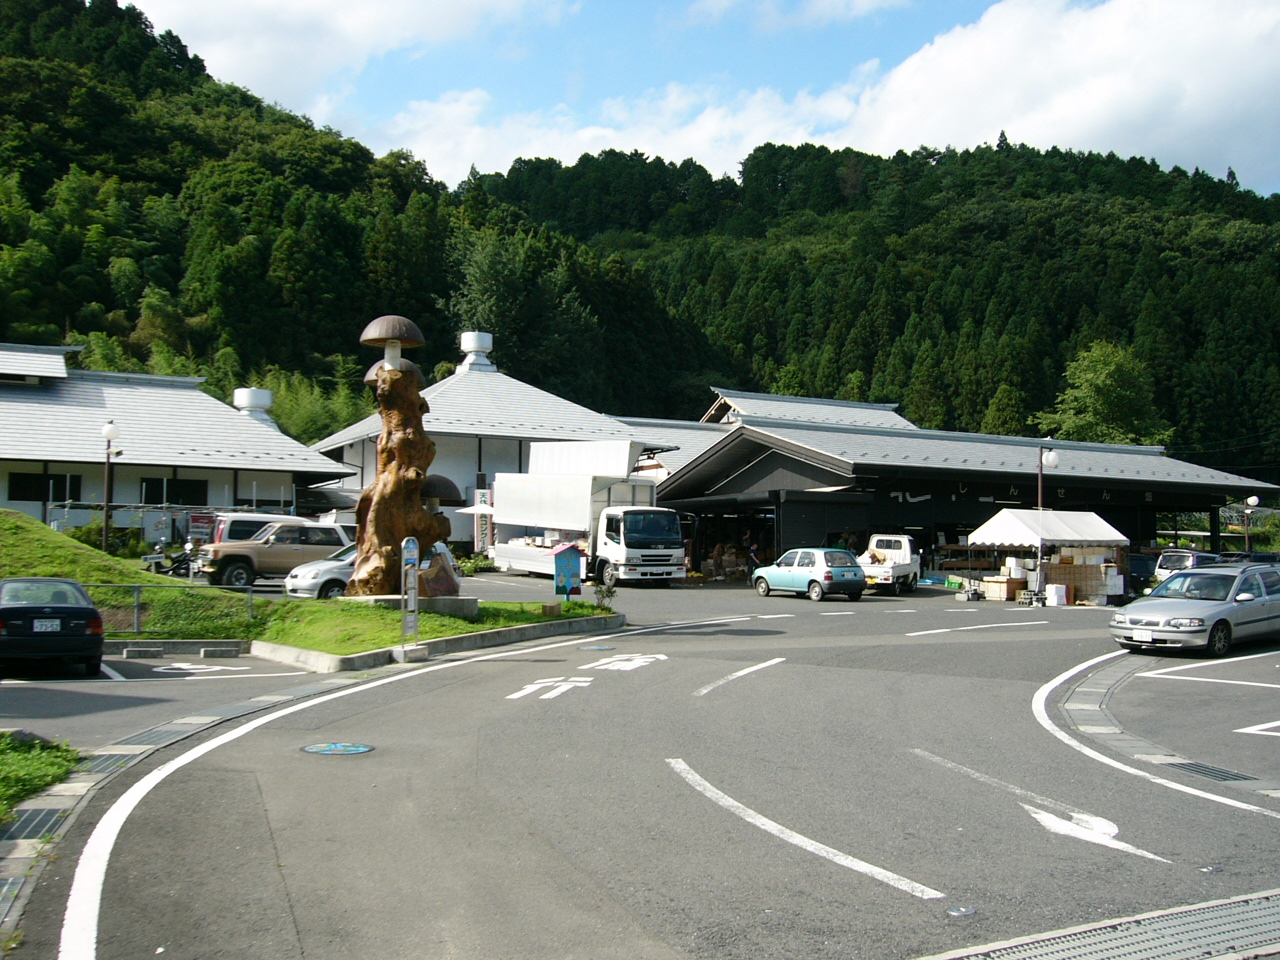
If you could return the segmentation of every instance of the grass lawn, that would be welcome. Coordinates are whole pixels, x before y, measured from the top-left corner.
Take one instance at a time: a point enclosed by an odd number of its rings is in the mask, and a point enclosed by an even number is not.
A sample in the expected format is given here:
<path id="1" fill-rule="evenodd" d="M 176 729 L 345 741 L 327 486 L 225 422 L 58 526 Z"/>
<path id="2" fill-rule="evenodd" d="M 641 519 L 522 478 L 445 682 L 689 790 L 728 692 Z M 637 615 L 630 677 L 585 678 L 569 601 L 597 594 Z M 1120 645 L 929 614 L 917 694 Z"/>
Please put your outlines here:
<path id="1" fill-rule="evenodd" d="M 258 639 L 342 656 L 395 646 L 401 642 L 401 616 L 399 611 L 334 600 L 312 602 L 308 601 L 278 604 L 272 609 L 270 621 Z M 470 621 L 423 612 L 419 616 L 419 639 L 424 640 L 547 621 L 553 619 L 567 619 L 613 612 L 583 601 L 569 601 L 560 618 L 551 618 L 541 615 L 542 602 L 522 603 L 484 602 L 480 604 L 478 620 Z"/>
<path id="2" fill-rule="evenodd" d="M 38 793 L 47 787 L 64 780 L 80 760 L 79 753 L 66 745 L 41 742 L 15 740 L 9 733 L 0 733 L 0 824 L 12 818 L 13 805 Z"/>

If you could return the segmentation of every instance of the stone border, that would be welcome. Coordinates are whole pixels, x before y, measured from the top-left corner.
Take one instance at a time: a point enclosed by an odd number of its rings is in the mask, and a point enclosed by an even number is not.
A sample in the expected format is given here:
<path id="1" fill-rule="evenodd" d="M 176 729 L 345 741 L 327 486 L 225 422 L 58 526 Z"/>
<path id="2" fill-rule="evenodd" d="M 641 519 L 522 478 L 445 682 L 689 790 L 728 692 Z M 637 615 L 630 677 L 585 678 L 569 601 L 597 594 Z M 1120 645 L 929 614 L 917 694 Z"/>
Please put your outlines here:
<path id="1" fill-rule="evenodd" d="M 315 673 L 330 673 L 370 669 L 396 662 L 419 662 L 443 655 L 549 637 L 620 629 L 626 625 L 626 615 L 614 614 L 560 620 L 463 634 L 423 641 L 415 645 L 405 647 L 403 659 L 400 646 L 385 648 L 347 656 L 341 656 L 263 641 L 253 641 L 249 651 L 251 655 L 306 669 Z"/>

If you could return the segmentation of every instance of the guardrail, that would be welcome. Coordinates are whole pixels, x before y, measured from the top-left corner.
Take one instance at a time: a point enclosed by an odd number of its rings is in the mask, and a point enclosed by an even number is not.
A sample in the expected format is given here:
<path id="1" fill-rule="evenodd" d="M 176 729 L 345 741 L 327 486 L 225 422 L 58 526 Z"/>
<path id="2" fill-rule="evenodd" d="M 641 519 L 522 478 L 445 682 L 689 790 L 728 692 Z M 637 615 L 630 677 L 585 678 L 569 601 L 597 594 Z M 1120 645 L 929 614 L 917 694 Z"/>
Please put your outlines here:
<path id="1" fill-rule="evenodd" d="M 254 618 L 254 586 L 250 585 L 245 587 L 219 586 L 187 582 L 176 582 L 172 584 L 82 583 L 102 615 L 107 633 L 131 632 L 137 635 L 144 633 L 144 624 L 152 606 L 144 600 L 144 593 L 155 591 L 216 591 L 224 594 L 239 593 L 244 595 L 246 603 L 246 615 L 251 622 Z M 112 596 L 106 591 L 128 591 L 132 602 L 121 602 L 121 598 Z"/>

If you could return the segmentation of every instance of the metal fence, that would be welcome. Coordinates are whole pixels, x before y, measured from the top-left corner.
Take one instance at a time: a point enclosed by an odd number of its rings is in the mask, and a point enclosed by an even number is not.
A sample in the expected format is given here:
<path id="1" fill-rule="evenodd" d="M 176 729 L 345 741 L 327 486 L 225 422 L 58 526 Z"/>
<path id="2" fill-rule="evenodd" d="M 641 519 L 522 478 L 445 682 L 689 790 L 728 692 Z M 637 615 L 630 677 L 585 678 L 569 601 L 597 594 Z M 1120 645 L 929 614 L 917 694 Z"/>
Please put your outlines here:
<path id="1" fill-rule="evenodd" d="M 240 594 L 244 599 L 244 613 L 251 622 L 255 615 L 254 587 L 214 586 L 190 582 L 176 582 L 172 584 L 82 584 L 99 610 L 107 633 L 125 633 L 142 634 L 148 632 L 148 623 L 172 594 L 165 592 L 182 591 L 186 596 L 195 597 L 201 591 L 214 591 L 221 595 Z"/>

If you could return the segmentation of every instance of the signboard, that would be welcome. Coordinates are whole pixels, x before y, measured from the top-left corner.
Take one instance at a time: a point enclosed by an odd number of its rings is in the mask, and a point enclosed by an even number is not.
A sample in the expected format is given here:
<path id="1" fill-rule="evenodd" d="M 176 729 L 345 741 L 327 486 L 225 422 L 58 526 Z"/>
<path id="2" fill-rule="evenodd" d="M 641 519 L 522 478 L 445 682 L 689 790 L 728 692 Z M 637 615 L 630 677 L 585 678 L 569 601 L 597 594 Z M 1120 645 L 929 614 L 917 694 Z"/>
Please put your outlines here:
<path id="1" fill-rule="evenodd" d="M 555 553 L 555 592 L 567 600 L 570 595 L 581 595 L 581 562 L 582 554 L 575 546 L 567 545 L 557 549 Z"/>
<path id="2" fill-rule="evenodd" d="M 407 537 L 402 541 L 401 548 L 402 648 L 406 643 L 417 643 L 418 631 L 419 544 L 415 537 Z"/>
<path id="3" fill-rule="evenodd" d="M 493 545 L 493 517 L 491 512 L 477 512 L 474 517 L 474 548 L 476 553 L 483 554 Z M 491 506 L 491 491 L 487 488 L 476 489 L 475 496 L 475 506 Z"/>
<path id="4" fill-rule="evenodd" d="M 209 543 L 212 537 L 215 520 L 214 514 L 189 514 L 186 535 L 188 539 L 197 540 L 203 543 Z"/>

